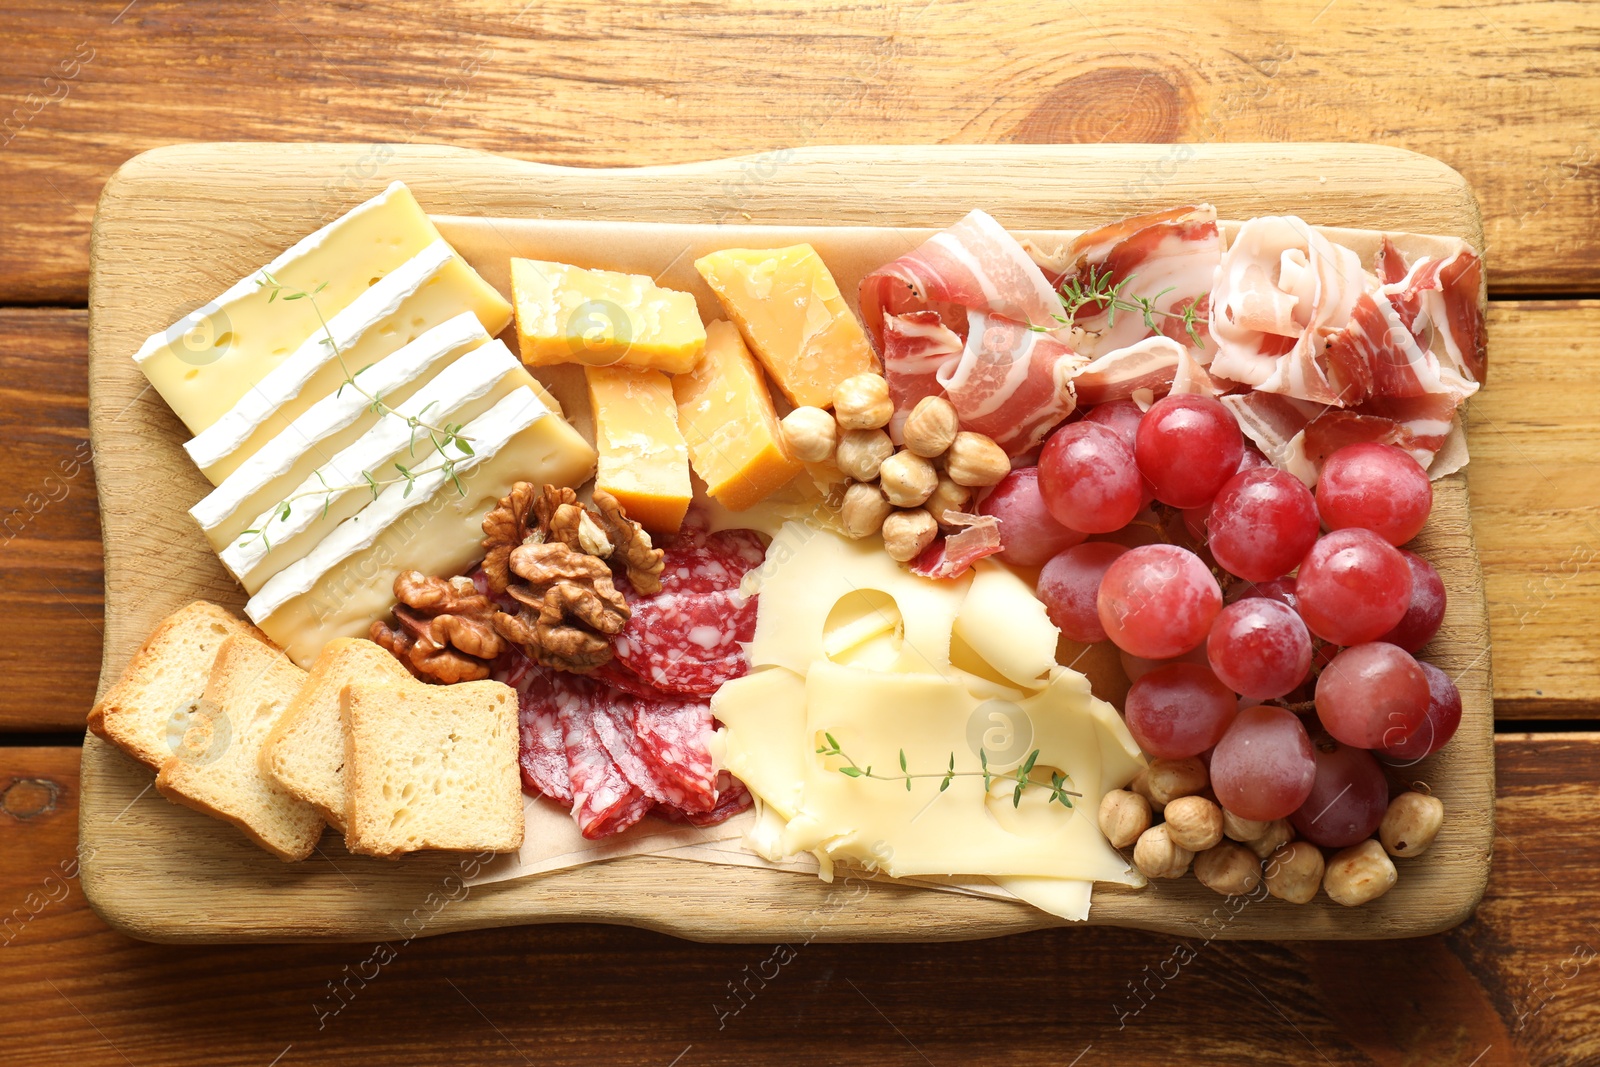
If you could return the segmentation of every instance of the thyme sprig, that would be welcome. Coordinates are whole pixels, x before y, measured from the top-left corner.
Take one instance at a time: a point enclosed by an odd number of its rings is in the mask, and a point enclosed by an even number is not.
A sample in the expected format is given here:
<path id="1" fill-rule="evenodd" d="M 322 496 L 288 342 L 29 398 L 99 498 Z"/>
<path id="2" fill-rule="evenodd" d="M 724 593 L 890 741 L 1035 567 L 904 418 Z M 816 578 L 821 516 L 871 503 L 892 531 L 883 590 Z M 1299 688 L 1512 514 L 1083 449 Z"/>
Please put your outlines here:
<path id="1" fill-rule="evenodd" d="M 1204 341 L 1198 327 L 1202 320 L 1197 311 L 1198 301 L 1190 301 L 1181 312 L 1165 311 L 1156 307 L 1156 302 L 1176 287 L 1169 287 L 1149 297 L 1129 295 L 1124 292 L 1136 276 L 1130 273 L 1120 281 L 1113 281 L 1113 273 L 1097 266 L 1090 266 L 1086 279 L 1074 275 L 1064 280 L 1058 290 L 1066 309 L 1066 317 L 1051 316 L 1063 324 L 1070 323 L 1084 308 L 1092 306 L 1106 311 L 1108 329 L 1114 327 L 1118 312 L 1138 314 L 1148 329 L 1160 332 L 1157 316 L 1178 320 L 1195 347 L 1204 348 Z M 1031 329 L 1042 333 L 1051 328 L 1035 325 Z"/>
<path id="2" fill-rule="evenodd" d="M 328 485 L 320 470 L 315 474 L 322 487 L 293 494 L 281 500 L 270 509 L 270 515 L 280 522 L 289 521 L 295 501 L 309 497 L 322 496 L 322 516 L 326 516 L 334 496 L 356 489 L 367 489 L 375 501 L 386 486 L 403 483 L 407 486 L 402 496 L 409 497 L 419 478 L 442 471 L 459 494 L 464 497 L 466 490 L 456 469 L 459 458 L 448 458 L 435 466 L 413 469 L 398 461 L 393 464 L 397 476 L 380 479 L 363 470 L 361 483 L 339 486 Z M 319 342 L 331 348 L 344 377 L 334 395 L 340 395 L 348 386 L 367 399 L 367 409 L 380 418 L 389 415 L 402 416 L 378 393 L 368 392 L 357 379 L 369 366 L 352 372 L 315 297 L 328 285 L 325 281 L 310 291 L 291 288 L 278 281 L 271 272 L 263 270 L 255 281 L 259 287 L 268 291 L 268 302 L 308 300 L 319 321 L 323 335 Z M 447 446 L 453 446 L 466 458 L 474 455 L 470 437 L 462 433 L 464 423 L 431 424 L 424 419 L 434 404 L 430 403 L 414 415 L 402 417 L 409 432 L 408 453 L 415 459 L 419 434 L 425 435 L 438 455 L 445 456 Z M 270 551 L 272 546 L 264 526 L 242 531 L 240 545 L 249 544 L 251 537 L 259 537 Z"/>
<path id="3" fill-rule="evenodd" d="M 1045 784 L 1033 781 L 1030 776 L 1041 751 L 1035 748 L 1014 771 L 998 773 L 990 770 L 985 749 L 979 749 L 981 771 L 960 772 L 955 769 L 955 753 L 951 753 L 947 770 L 942 772 L 928 773 L 910 773 L 904 748 L 898 751 L 900 773 L 886 775 L 873 772 L 872 765 L 862 766 L 844 751 L 831 733 L 823 732 L 826 744 L 818 747 L 816 753 L 824 757 L 837 757 L 845 761 L 845 765 L 837 768 L 840 773 L 852 778 L 867 778 L 881 781 L 904 782 L 906 790 L 910 792 L 914 779 L 940 778 L 939 792 L 945 792 L 956 777 L 983 777 L 985 792 L 991 791 L 997 781 L 1011 781 L 1015 783 L 1012 795 L 1013 807 L 1019 807 L 1024 792 L 1031 787 L 1046 788 Z M 1057 802 L 1069 809 L 1073 808 L 1072 797 L 1081 798 L 1082 794 L 1066 788 L 1067 776 L 1053 771 L 1047 788 L 1050 792 L 1049 802 Z"/>

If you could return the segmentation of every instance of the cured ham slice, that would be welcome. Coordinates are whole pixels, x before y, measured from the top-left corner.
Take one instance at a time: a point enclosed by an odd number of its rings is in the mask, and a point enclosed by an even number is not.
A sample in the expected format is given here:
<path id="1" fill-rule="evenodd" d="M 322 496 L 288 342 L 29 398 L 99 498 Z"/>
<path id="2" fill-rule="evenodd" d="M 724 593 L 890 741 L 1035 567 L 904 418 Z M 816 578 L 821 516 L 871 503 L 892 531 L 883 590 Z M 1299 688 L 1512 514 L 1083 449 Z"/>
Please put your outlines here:
<path id="1" fill-rule="evenodd" d="M 1049 430 L 1068 416 L 1075 406 L 1070 381 L 1081 360 L 1069 347 L 1049 334 L 1032 329 L 1016 321 L 971 310 L 965 345 L 958 359 L 945 362 L 935 377 L 956 409 L 962 428 L 989 436 L 1013 457 L 1037 447 Z"/>
<path id="2" fill-rule="evenodd" d="M 1073 319 L 1073 347 L 1091 358 L 1113 353 L 1159 333 L 1196 349 L 1203 364 L 1210 361 L 1216 349 L 1204 325 L 1214 278 L 1223 253 L 1215 208 L 1210 205 L 1191 205 L 1127 219 L 1083 234 L 1065 249 L 1066 273 L 1056 283 L 1074 279 L 1079 286 L 1117 287 L 1126 300 L 1149 300 L 1159 315 L 1154 332 L 1139 313 L 1090 304 L 1079 310 Z M 1195 306 L 1200 345 L 1186 331 L 1181 316 L 1189 306 Z"/>
<path id="3" fill-rule="evenodd" d="M 1096 359 L 1080 369 L 1072 379 L 1077 402 L 1086 407 L 1114 400 L 1131 398 L 1138 391 L 1147 389 L 1157 395 L 1164 395 L 1172 387 L 1181 363 L 1186 361 L 1198 368 L 1184 345 L 1168 337 L 1159 335 L 1147 338 Z"/>
<path id="4" fill-rule="evenodd" d="M 944 325 L 937 311 L 923 310 L 884 318 L 882 362 L 895 411 L 888 428 L 894 443 L 903 443 L 902 430 L 906 418 L 918 402 L 929 396 L 943 395 L 943 388 L 938 381 L 939 370 L 946 364 L 958 360 L 965 346 L 963 338 Z"/>
<path id="5" fill-rule="evenodd" d="M 933 541 L 911 564 L 912 572 L 922 576 L 939 579 L 960 577 L 979 559 L 996 554 L 1003 549 L 999 531 L 1000 521 L 996 516 L 980 516 L 950 511 L 944 517 L 963 527 L 956 532 Z"/>
<path id="6" fill-rule="evenodd" d="M 1355 409 L 1338 409 L 1265 392 L 1255 391 L 1220 398 L 1236 417 L 1244 434 L 1256 444 L 1273 464 L 1294 474 L 1308 485 L 1315 485 L 1321 463 L 1338 448 L 1356 442 L 1390 443 L 1407 451 L 1436 477 L 1453 472 L 1462 464 L 1458 461 L 1446 469 L 1433 471 L 1434 459 L 1451 435 L 1459 401 L 1453 394 L 1437 393 L 1405 398 L 1375 398 Z"/>
<path id="7" fill-rule="evenodd" d="M 1326 351 L 1329 336 L 1345 327 L 1364 291 L 1367 276 L 1355 252 L 1329 241 L 1299 218 L 1267 216 L 1250 220 L 1242 226 L 1218 266 L 1211 295 L 1210 331 L 1219 348 L 1208 369 L 1213 373 L 1267 392 L 1322 404 L 1345 405 L 1347 379 L 1328 375 Z"/>
<path id="8" fill-rule="evenodd" d="M 948 328 L 963 331 L 968 311 L 978 311 L 1023 323 L 1053 328 L 1065 320 L 1065 308 L 1053 286 L 1021 246 L 997 221 L 981 210 L 974 210 L 953 226 L 938 233 L 916 249 L 863 278 L 859 293 L 862 317 L 881 353 L 884 346 L 884 322 L 887 317 L 934 309 Z"/>

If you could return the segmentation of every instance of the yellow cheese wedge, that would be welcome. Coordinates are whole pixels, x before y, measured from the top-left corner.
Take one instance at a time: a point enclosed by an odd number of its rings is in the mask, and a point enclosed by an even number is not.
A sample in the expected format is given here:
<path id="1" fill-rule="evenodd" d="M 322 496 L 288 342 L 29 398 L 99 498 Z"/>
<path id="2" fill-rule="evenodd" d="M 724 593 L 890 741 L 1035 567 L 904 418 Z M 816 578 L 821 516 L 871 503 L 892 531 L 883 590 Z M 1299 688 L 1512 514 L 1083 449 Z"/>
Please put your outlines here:
<path id="1" fill-rule="evenodd" d="M 585 371 L 594 420 L 598 465 L 595 487 L 615 495 L 629 516 L 654 532 L 673 533 L 679 529 L 692 497 L 687 446 L 678 425 L 676 403 L 670 379 L 659 371 L 622 367 L 587 367 Z"/>
<path id="2" fill-rule="evenodd" d="M 878 370 L 878 363 L 864 333 L 824 263 L 808 243 L 777 249 L 729 249 L 709 254 L 694 263 L 786 397 L 797 406 L 831 407 L 834 387 L 849 376 Z"/>
<path id="3" fill-rule="evenodd" d="M 528 366 L 575 363 L 593 366 L 625 365 L 681 374 L 691 370 L 701 355 L 706 336 L 693 295 L 659 287 L 647 276 L 584 269 L 565 264 L 513 258 L 511 264 L 513 299 L 521 356 Z"/>
<path id="4" fill-rule="evenodd" d="M 693 470 L 706 484 L 709 495 L 733 511 L 751 507 L 797 476 L 804 468 L 784 452 L 776 413 L 762 372 L 733 324 L 719 319 L 707 326 L 705 353 L 692 372 L 674 377 L 672 383 L 678 411 L 678 425 L 687 443 Z"/>

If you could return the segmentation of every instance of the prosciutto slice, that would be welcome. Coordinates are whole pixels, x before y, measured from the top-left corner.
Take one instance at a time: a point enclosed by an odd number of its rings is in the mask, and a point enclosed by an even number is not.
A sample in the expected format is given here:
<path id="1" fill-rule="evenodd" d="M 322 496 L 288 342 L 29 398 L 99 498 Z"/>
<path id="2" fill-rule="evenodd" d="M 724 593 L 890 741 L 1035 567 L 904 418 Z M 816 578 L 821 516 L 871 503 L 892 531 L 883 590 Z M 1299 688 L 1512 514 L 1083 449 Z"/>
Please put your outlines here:
<path id="1" fill-rule="evenodd" d="M 1329 373 L 1326 351 L 1329 337 L 1346 326 L 1366 287 L 1367 276 L 1355 252 L 1328 240 L 1296 216 L 1267 216 L 1249 220 L 1240 229 L 1217 268 L 1211 296 L 1210 331 L 1219 348 L 1208 369 L 1214 374 L 1269 392 L 1316 403 L 1342 406 L 1359 397 L 1347 397 L 1348 378 Z"/>
<path id="2" fill-rule="evenodd" d="M 1065 320 L 1065 307 L 1049 280 L 1020 245 L 997 221 L 981 210 L 974 210 L 953 226 L 938 233 L 916 249 L 863 278 L 859 294 L 862 317 L 879 350 L 883 351 L 885 318 L 923 310 L 934 310 L 951 330 L 963 330 L 967 312 L 974 310 L 1023 323 L 1053 328 Z"/>
<path id="3" fill-rule="evenodd" d="M 1159 315 L 1153 332 L 1140 314 L 1090 304 L 1079 310 L 1073 320 L 1075 350 L 1091 358 L 1115 352 L 1160 333 L 1196 350 L 1202 363 L 1209 363 L 1216 349 L 1205 327 L 1214 275 L 1223 255 L 1215 208 L 1205 204 L 1184 206 L 1124 220 L 1080 235 L 1065 250 L 1066 271 L 1056 284 L 1073 277 L 1081 285 L 1117 286 L 1126 299 L 1149 299 Z M 1197 304 L 1197 325 L 1201 343 L 1196 345 L 1183 326 L 1182 312 Z"/>
<path id="4" fill-rule="evenodd" d="M 1048 430 L 1069 415 L 1075 406 L 1069 379 L 1082 360 L 1052 332 L 1065 323 L 1065 309 L 1058 294 L 1024 249 L 988 215 L 976 210 L 912 252 L 867 276 L 861 283 L 860 300 L 864 320 L 880 350 L 896 412 L 889 429 L 894 438 L 916 402 L 930 395 L 946 395 L 956 408 L 964 428 L 989 435 L 1014 457 L 1036 447 Z"/>

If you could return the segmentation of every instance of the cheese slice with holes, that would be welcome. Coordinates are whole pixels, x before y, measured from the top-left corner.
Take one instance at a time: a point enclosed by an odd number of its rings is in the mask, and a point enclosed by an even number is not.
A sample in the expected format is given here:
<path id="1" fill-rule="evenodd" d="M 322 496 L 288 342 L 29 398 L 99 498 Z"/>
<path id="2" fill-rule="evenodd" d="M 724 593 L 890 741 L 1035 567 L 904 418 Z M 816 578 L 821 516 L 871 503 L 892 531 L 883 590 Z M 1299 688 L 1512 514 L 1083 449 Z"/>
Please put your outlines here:
<path id="1" fill-rule="evenodd" d="M 309 664 L 332 638 L 365 636 L 372 621 L 386 616 L 395 604 L 391 586 L 396 572 L 414 569 L 430 575 L 458 574 L 482 555 L 482 520 L 518 480 L 576 487 L 593 475 L 595 451 L 527 387 L 512 392 L 464 428 L 474 447 L 470 457 L 447 445 L 456 463 L 454 481 L 441 470 L 417 476 L 414 485 L 393 484 L 354 516 L 341 523 L 306 556 L 277 573 L 248 603 L 245 611 L 296 663 Z"/>
<path id="2" fill-rule="evenodd" d="M 351 304 L 358 296 L 439 238 L 439 234 L 407 188 L 396 181 L 380 194 L 293 245 L 263 268 L 288 289 L 317 292 L 315 308 L 309 301 L 269 300 L 270 292 L 259 284 L 263 271 L 256 271 L 171 326 L 147 339 L 133 358 L 150 382 L 193 434 L 204 431 L 320 328 L 317 311 L 330 318 Z"/>
<path id="3" fill-rule="evenodd" d="M 221 552 L 222 562 L 252 594 L 278 572 L 302 558 L 335 527 L 361 510 L 373 497 L 366 475 L 381 483 L 402 477 L 395 464 L 417 472 L 443 463 L 435 449 L 436 435 L 410 425 L 410 418 L 421 418 L 434 428 L 470 422 L 516 391 L 527 388 L 539 396 L 527 371 L 501 341 L 495 340 L 460 357 L 356 441 L 317 468 L 285 496 L 270 502 L 243 533 Z"/>
<path id="4" fill-rule="evenodd" d="M 219 484 L 276 435 L 323 398 L 335 392 L 349 376 L 387 356 L 463 311 L 472 311 L 492 336 L 504 328 L 510 317 L 510 305 L 442 240 L 433 243 L 377 283 L 311 335 L 292 355 L 270 371 L 213 424 L 184 446 L 194 461 L 214 484 Z"/>
<path id="5" fill-rule="evenodd" d="M 1061 633 L 1050 621 L 1045 607 L 1027 583 L 999 561 L 981 560 L 973 568 L 973 580 L 954 623 L 954 635 L 992 670 L 975 672 L 983 675 L 998 674 L 1001 680 L 1029 690 L 1042 686 L 1046 674 L 1056 666 L 1055 654 Z"/>
<path id="6" fill-rule="evenodd" d="M 463 312 L 355 376 L 364 391 L 342 388 L 323 398 L 255 453 L 190 511 L 215 550 L 221 553 L 273 505 L 289 496 L 311 473 L 360 438 L 378 421 L 380 413 L 367 395 L 382 397 L 390 407 L 399 406 L 456 358 L 489 342 L 490 338 L 473 312 Z"/>

